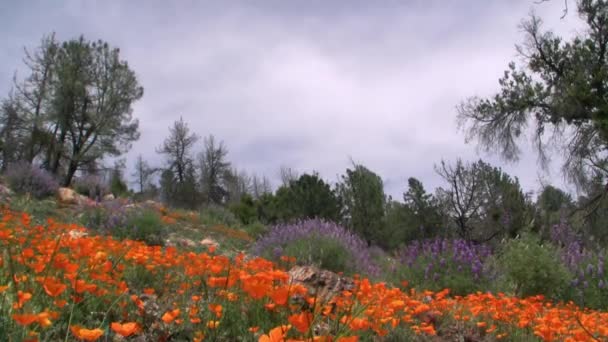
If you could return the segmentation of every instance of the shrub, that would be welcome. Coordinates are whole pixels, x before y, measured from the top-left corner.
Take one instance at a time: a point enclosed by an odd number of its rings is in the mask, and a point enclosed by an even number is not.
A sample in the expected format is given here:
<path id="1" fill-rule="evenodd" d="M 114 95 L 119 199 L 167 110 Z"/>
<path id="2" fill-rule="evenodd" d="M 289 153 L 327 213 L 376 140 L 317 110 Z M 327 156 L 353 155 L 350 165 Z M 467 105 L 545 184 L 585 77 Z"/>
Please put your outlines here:
<path id="1" fill-rule="evenodd" d="M 38 200 L 33 198 L 29 198 L 24 196 L 19 196 L 11 199 L 9 203 L 10 209 L 14 211 L 27 213 L 31 215 L 33 221 L 38 224 L 44 224 L 49 217 L 65 219 L 66 214 L 63 212 L 58 210 L 58 202 L 51 198 L 42 200 Z"/>
<path id="2" fill-rule="evenodd" d="M 604 251 L 594 252 L 586 251 L 580 254 L 580 259 L 574 264 L 566 265 L 572 274 L 573 278 L 570 283 L 568 298 L 581 306 L 604 310 L 608 309 L 608 276 L 605 262 L 608 252 Z"/>
<path id="3" fill-rule="evenodd" d="M 541 294 L 554 299 L 563 299 L 571 275 L 561 261 L 559 251 L 556 247 L 549 243 L 542 244 L 537 237 L 531 234 L 526 234 L 519 238 L 508 241 L 503 247 L 502 253 L 497 257 L 497 264 L 501 273 L 504 288 L 522 296 L 529 296 Z"/>
<path id="4" fill-rule="evenodd" d="M 117 200 L 112 201 L 106 201 L 96 206 L 92 207 L 88 206 L 81 208 L 81 216 L 80 221 L 85 227 L 113 235 L 114 232 L 119 229 L 126 226 L 129 218 L 129 214 L 121 201 Z"/>
<path id="5" fill-rule="evenodd" d="M 322 264 L 327 255 L 345 255 L 349 258 L 345 263 L 345 269 L 339 271 L 363 273 L 369 275 L 375 275 L 379 274 L 379 269 L 373 261 L 365 241 L 337 224 L 317 219 L 312 219 L 290 224 L 284 224 L 271 227 L 268 233 L 261 237 L 252 248 L 252 253 L 256 255 L 264 255 L 277 261 L 283 255 L 295 256 L 287 253 L 297 251 L 305 257 L 298 262 L 310 262 L 318 264 Z M 326 250 L 322 252 L 310 250 L 307 246 L 315 247 L 314 242 L 318 247 L 325 246 Z"/>
<path id="6" fill-rule="evenodd" d="M 167 235 L 165 224 L 161 219 L 160 214 L 153 210 L 147 209 L 133 212 L 128 218 L 127 223 L 124 229 L 119 229 L 119 237 L 142 241 L 147 243 L 149 245 L 163 245 Z"/>
<path id="7" fill-rule="evenodd" d="M 208 225 L 224 225 L 230 227 L 235 228 L 239 226 L 239 220 L 232 212 L 225 208 L 221 206 L 212 204 L 202 209 L 200 215 L 202 223 Z"/>
<path id="8" fill-rule="evenodd" d="M 250 236 L 256 239 L 260 238 L 262 236 L 268 232 L 268 227 L 265 225 L 259 222 L 253 222 L 253 223 L 246 225 L 244 228 Z"/>
<path id="9" fill-rule="evenodd" d="M 565 220 L 561 220 L 558 224 L 553 225 L 550 230 L 548 235 L 551 242 L 560 247 L 560 257 L 561 261 L 569 271 L 572 277 L 567 291 L 566 298 L 573 301 L 581 306 L 599 309 L 604 309 L 608 308 L 608 270 L 605 263 L 608 252 L 600 246 L 594 246 L 591 239 L 585 239 L 585 235 L 573 229 Z"/>
<path id="10" fill-rule="evenodd" d="M 84 226 L 115 237 L 121 239 L 129 239 L 143 241 L 150 245 L 163 245 L 167 235 L 166 224 L 162 221 L 159 213 L 152 209 L 144 208 L 126 209 L 121 201 L 117 200 L 113 201 L 108 201 L 94 207 L 84 208 L 81 221 Z"/>
<path id="11" fill-rule="evenodd" d="M 253 198 L 249 195 L 243 195 L 239 202 L 235 203 L 230 206 L 230 211 L 239 219 L 241 223 L 246 225 L 252 223 L 257 220 L 257 210 Z"/>
<path id="12" fill-rule="evenodd" d="M 41 199 L 54 195 L 59 187 L 59 183 L 57 181 L 51 174 L 40 168 L 25 161 L 20 161 L 8 165 L 5 177 L 12 190 L 20 194 L 29 194 L 36 198 Z"/>
<path id="13" fill-rule="evenodd" d="M 352 254 L 340 241 L 333 239 L 328 239 L 318 235 L 314 234 L 307 237 L 291 241 L 284 245 L 281 254 L 295 257 L 300 264 L 315 265 L 321 268 L 335 272 L 343 272 L 347 274 L 354 274 L 357 270 L 356 266 L 353 262 L 353 258 Z M 268 258 L 277 257 L 267 254 L 271 252 L 267 250 L 264 256 Z"/>
<path id="14" fill-rule="evenodd" d="M 427 240 L 415 241 L 400 249 L 397 255 L 400 264 L 395 268 L 393 276 L 397 281 L 406 280 L 416 287 L 434 290 L 450 289 L 452 294 L 463 295 L 477 291 L 482 291 L 490 283 L 494 276 L 493 272 L 485 266 L 487 259 L 492 255 L 492 251 L 487 245 L 477 245 L 461 239 L 450 239 L 436 238 Z"/>

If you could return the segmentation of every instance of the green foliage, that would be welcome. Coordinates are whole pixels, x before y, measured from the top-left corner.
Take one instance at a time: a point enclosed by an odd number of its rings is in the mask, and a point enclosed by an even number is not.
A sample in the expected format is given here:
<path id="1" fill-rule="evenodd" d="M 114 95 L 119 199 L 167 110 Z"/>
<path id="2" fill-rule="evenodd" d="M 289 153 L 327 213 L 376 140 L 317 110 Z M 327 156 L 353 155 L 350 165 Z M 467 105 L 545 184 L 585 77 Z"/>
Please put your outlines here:
<path id="1" fill-rule="evenodd" d="M 608 104 L 606 100 L 606 78 L 608 71 L 605 55 L 607 44 L 605 38 L 605 23 L 608 19 L 608 4 L 604 1 L 577 1 L 577 13 L 585 24 L 580 33 L 567 40 L 550 31 L 541 30 L 542 20 L 534 15 L 522 24 L 524 43 L 517 48 L 523 63 L 519 65 L 512 61 L 500 81 L 500 90 L 490 98 L 471 97 L 458 108 L 460 121 L 467 131 L 467 139 L 475 138 L 486 151 L 493 152 L 498 151 L 501 156 L 515 161 L 521 152 L 518 141 L 529 127 L 535 127 L 533 141 L 543 162 L 548 160 L 546 153 L 557 146 L 560 151 L 565 151 L 563 169 L 567 177 L 581 187 L 596 173 L 605 175 L 608 162 L 606 150 L 608 139 Z"/>
<path id="2" fill-rule="evenodd" d="M 19 212 L 24 212 L 30 214 L 35 222 L 42 224 L 46 222 L 47 218 L 51 217 L 60 218 L 57 216 L 63 216 L 58 210 L 57 202 L 53 199 L 38 200 L 27 196 L 16 196 L 11 199 L 9 205 L 10 209 Z"/>
<path id="3" fill-rule="evenodd" d="M 333 239 L 316 235 L 312 235 L 288 242 L 283 248 L 282 254 L 295 257 L 298 263 L 309 265 L 315 265 L 321 268 L 335 272 L 343 272 L 350 275 L 356 271 L 352 262 L 353 258 L 350 252 L 340 242 Z M 276 256 L 272 255 L 272 251 L 268 251 L 266 257 L 276 260 Z"/>
<path id="4" fill-rule="evenodd" d="M 438 200 L 431 194 L 427 193 L 422 184 L 418 179 L 412 177 L 408 179 L 408 189 L 404 196 L 405 207 L 407 210 L 408 223 L 411 228 L 408 241 L 419 238 L 431 238 L 441 233 L 443 226 L 443 218 Z"/>
<path id="5" fill-rule="evenodd" d="M 487 291 L 491 289 L 491 283 L 485 278 L 478 278 L 468 269 L 462 267 L 462 265 L 456 262 L 446 253 L 443 255 L 427 255 L 419 257 L 414 264 L 410 265 L 404 264 L 399 264 L 395 266 L 386 266 L 391 268 L 396 267 L 393 271 L 387 273 L 387 279 L 398 285 L 401 280 L 407 280 L 411 286 L 420 289 L 426 289 L 434 291 L 440 291 L 449 287 L 451 295 L 465 295 L 479 291 Z M 437 267 L 438 258 L 443 259 L 447 262 L 436 272 L 428 266 Z M 431 269 L 430 273 L 435 276 L 429 275 L 429 269 Z"/>
<path id="6" fill-rule="evenodd" d="M 498 280 L 505 291 L 513 292 L 519 296 L 529 296 L 541 294 L 553 299 L 562 299 L 572 276 L 561 262 L 558 249 L 547 242 L 541 244 L 539 238 L 531 234 L 526 234 L 519 238 L 510 240 L 505 245 L 497 260 L 497 265 L 502 278 Z"/>
<path id="7" fill-rule="evenodd" d="M 163 245 L 167 237 L 168 233 L 166 223 L 163 222 L 159 213 L 153 209 L 141 208 L 126 209 L 119 201 L 114 201 L 110 202 L 105 202 L 97 206 L 83 208 L 78 218 L 81 224 L 86 227 L 97 231 L 104 234 L 108 234 L 118 239 L 129 239 L 142 241 L 152 245 Z"/>
<path id="8" fill-rule="evenodd" d="M 242 224 L 247 225 L 251 224 L 257 220 L 257 212 L 255 204 L 253 198 L 249 195 L 243 195 L 238 203 L 235 203 L 229 206 L 231 212 L 239 219 Z"/>
<path id="9" fill-rule="evenodd" d="M 262 236 L 268 232 L 269 230 L 268 226 L 267 226 L 262 223 L 258 222 L 254 222 L 244 226 L 244 230 L 252 237 L 256 239 Z"/>
<path id="10" fill-rule="evenodd" d="M 230 168 L 230 164 L 226 159 L 228 151 L 223 142 L 216 143 L 215 136 L 211 135 L 204 139 L 204 149 L 199 155 L 199 164 L 201 177 L 200 182 L 203 201 L 206 205 L 213 204 L 220 205 L 226 202 L 229 193 L 227 188 L 227 184 L 233 176 Z"/>
<path id="11" fill-rule="evenodd" d="M 604 250 L 598 253 L 594 253 L 579 263 L 579 267 L 578 274 L 574 275 L 574 279 L 571 284 L 576 283 L 577 286 L 572 286 L 568 287 L 566 299 L 572 300 L 578 305 L 582 307 L 590 308 L 604 311 L 608 309 L 608 275 L 606 272 L 608 269 L 605 264 L 605 260 L 608 260 L 608 251 Z"/>
<path id="12" fill-rule="evenodd" d="M 161 198 L 166 204 L 173 207 L 191 209 L 197 209 L 200 205 L 201 195 L 197 188 L 196 175 L 192 165 L 188 164 L 182 175 L 182 180 L 180 181 L 172 171 L 168 169 L 163 171 L 160 182 L 161 188 Z"/>
<path id="13" fill-rule="evenodd" d="M 29 130 L 24 143 L 25 157 L 29 162 L 38 156 L 47 169 L 57 176 L 63 178 L 62 182 L 64 186 L 70 185 L 76 171 L 101 160 L 107 156 L 117 156 L 129 149 L 131 143 L 139 138 L 138 121 L 132 117 L 132 103 L 143 97 L 143 89 L 139 84 L 134 72 L 125 61 L 120 59 L 119 49 L 112 47 L 104 41 L 89 41 L 82 37 L 63 42 L 59 42 L 52 36 L 44 39 L 38 50 L 26 56 L 27 65 L 31 74 L 24 82 L 17 85 L 20 96 L 14 100 L 19 104 L 18 114 L 24 121 L 24 126 Z"/>
<path id="14" fill-rule="evenodd" d="M 258 218 L 262 223 L 269 224 L 273 224 L 278 221 L 280 216 L 278 206 L 278 201 L 275 195 L 271 193 L 263 193 L 255 202 L 257 213 Z"/>
<path id="15" fill-rule="evenodd" d="M 191 154 L 191 150 L 199 138 L 197 134 L 191 132 L 186 122 L 180 116 L 180 120 L 174 122 L 173 126 L 169 128 L 169 136 L 164 140 L 162 145 L 157 150 L 157 152 L 165 155 L 166 161 L 166 166 L 161 175 L 160 186 L 161 184 L 161 196 L 163 201 L 170 206 L 195 209 L 199 206 L 201 198 L 198 188 L 198 184 Z"/>
<path id="16" fill-rule="evenodd" d="M 606 222 L 608 222 L 608 193 L 606 190 L 606 178 L 602 177 L 598 177 L 587 185 L 584 194 L 577 199 L 575 207 L 578 209 L 574 209 L 567 215 L 575 214 L 571 216 L 571 221 L 575 230 L 582 232 L 586 240 L 590 242 L 597 243 L 605 247 L 608 243 L 608 231 L 606 228 Z"/>
<path id="17" fill-rule="evenodd" d="M 338 186 L 338 193 L 343 205 L 346 226 L 353 229 L 368 242 L 368 246 L 373 242 L 377 242 L 381 240 L 384 223 L 385 197 L 382 180 L 379 176 L 362 165 L 355 164 L 353 169 L 346 169 L 346 175 L 342 175 L 342 181 Z"/>
<path id="18" fill-rule="evenodd" d="M 540 232 L 542 237 L 548 237 L 548 233 L 554 225 L 559 224 L 574 209 L 574 204 L 570 195 L 562 190 L 547 184 L 542 190 L 537 199 L 535 207 L 535 220 L 534 224 L 536 231 Z"/>
<path id="19" fill-rule="evenodd" d="M 385 214 L 385 223 L 384 230 L 379 235 L 379 240 L 378 245 L 387 250 L 392 250 L 409 241 L 415 239 L 418 235 L 419 228 L 412 221 L 412 214 L 408 208 L 403 204 L 396 201 L 388 201 L 386 205 Z"/>
<path id="20" fill-rule="evenodd" d="M 125 196 L 128 192 L 128 187 L 124 179 L 123 173 L 125 167 L 124 160 L 123 162 L 117 163 L 113 169 L 111 174 L 110 181 L 110 191 L 114 196 L 118 197 Z"/>
<path id="21" fill-rule="evenodd" d="M 216 205 L 209 205 L 201 209 L 200 214 L 200 218 L 202 223 L 209 226 L 222 225 L 232 228 L 236 228 L 240 226 L 240 220 L 229 210 L 222 206 Z"/>
<path id="22" fill-rule="evenodd" d="M 150 245 L 163 245 L 168 233 L 167 230 L 166 225 L 161 219 L 160 215 L 155 210 L 147 209 L 142 209 L 129 214 L 126 224 L 123 228 L 118 228 L 114 234 L 119 238 L 125 238 L 142 241 Z"/>
<path id="23" fill-rule="evenodd" d="M 512 178 L 498 167 L 494 167 L 482 160 L 472 163 L 465 163 L 459 158 L 455 165 L 447 165 L 443 160 L 440 166 L 436 166 L 436 171 L 448 184 L 448 188 L 438 188 L 437 197 L 444 212 L 449 219 L 452 227 L 461 238 L 472 241 L 484 242 L 501 237 L 514 237 L 522 227 L 527 225 L 530 215 L 530 204 L 522 191 L 517 178 Z"/>
<path id="24" fill-rule="evenodd" d="M 562 190 L 553 186 L 548 185 L 543 188 L 541 193 L 538 197 L 537 204 L 540 209 L 547 212 L 556 212 L 565 207 L 571 207 L 573 203 L 570 195 Z"/>
<path id="25" fill-rule="evenodd" d="M 285 221 L 289 221 L 299 219 L 320 218 L 332 221 L 339 221 L 340 207 L 338 199 L 328 184 L 323 181 L 316 172 L 312 174 L 303 174 L 296 180 L 289 181 L 289 185 L 280 187 L 276 193 L 276 204 L 278 211 L 277 215 L 280 220 Z"/>

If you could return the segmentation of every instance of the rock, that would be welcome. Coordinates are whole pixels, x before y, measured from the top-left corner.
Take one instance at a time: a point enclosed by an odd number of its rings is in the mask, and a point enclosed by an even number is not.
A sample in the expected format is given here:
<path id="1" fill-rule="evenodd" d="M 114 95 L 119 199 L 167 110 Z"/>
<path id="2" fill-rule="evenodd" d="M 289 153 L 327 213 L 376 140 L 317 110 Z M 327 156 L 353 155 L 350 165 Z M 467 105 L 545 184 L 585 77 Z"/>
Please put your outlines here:
<path id="1" fill-rule="evenodd" d="M 174 242 L 178 245 L 176 246 L 185 247 L 195 247 L 196 245 L 197 244 L 193 241 L 189 239 L 185 238 L 179 238 Z"/>
<path id="2" fill-rule="evenodd" d="M 77 204 L 78 201 L 77 196 L 78 194 L 73 190 L 69 188 L 63 187 L 62 187 L 58 189 L 57 196 L 60 202 L 66 204 Z"/>
<path id="3" fill-rule="evenodd" d="M 2 184 L 0 184 L 0 196 L 9 196 L 13 194 L 12 190 L 11 190 L 6 186 Z"/>
<path id="4" fill-rule="evenodd" d="M 83 237 L 88 236 L 88 233 L 83 231 L 74 230 L 70 230 L 68 234 L 70 237 L 75 239 Z"/>
<path id="5" fill-rule="evenodd" d="M 307 288 L 310 295 L 316 296 L 320 303 L 327 303 L 335 296 L 345 291 L 353 290 L 355 287 L 354 281 L 350 278 L 341 276 L 331 271 L 323 270 L 313 266 L 295 266 L 288 272 L 291 282 L 303 285 Z"/>
<path id="6" fill-rule="evenodd" d="M 115 200 L 115 196 L 114 195 L 110 193 L 111 194 L 108 194 L 103 197 L 103 201 L 110 201 Z"/>
<path id="7" fill-rule="evenodd" d="M 159 209 L 163 207 L 161 203 L 151 200 L 146 200 L 143 204 L 146 206 L 154 208 Z"/>
<path id="8" fill-rule="evenodd" d="M 0 202 L 9 202 L 10 200 L 10 198 L 13 193 L 9 188 L 2 184 L 0 184 Z"/>
<path id="9" fill-rule="evenodd" d="M 209 246 L 213 246 L 218 247 L 219 245 L 220 244 L 216 241 L 210 238 L 206 238 L 200 241 L 200 243 L 201 245 L 209 247 Z"/>

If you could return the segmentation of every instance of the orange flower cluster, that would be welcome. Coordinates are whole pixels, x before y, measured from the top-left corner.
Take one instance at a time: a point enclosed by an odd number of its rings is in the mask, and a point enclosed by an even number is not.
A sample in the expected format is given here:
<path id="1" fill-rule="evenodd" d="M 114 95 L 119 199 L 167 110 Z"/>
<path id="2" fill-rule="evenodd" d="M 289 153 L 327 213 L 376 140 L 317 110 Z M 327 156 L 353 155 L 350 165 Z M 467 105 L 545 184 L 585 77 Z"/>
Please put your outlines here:
<path id="1" fill-rule="evenodd" d="M 455 319 L 467 321 L 472 320 L 487 328 L 486 332 L 496 332 L 498 324 L 515 326 L 521 329 L 528 329 L 541 339 L 547 341 L 595 341 L 608 339 L 608 313 L 579 308 L 571 302 L 555 304 L 546 301 L 542 295 L 521 299 L 507 296 L 503 294 L 494 295 L 489 293 L 477 293 L 462 297 L 457 297 L 447 301 L 446 305 L 453 308 Z M 497 336 L 505 336 L 501 333 Z"/>
<path id="2" fill-rule="evenodd" d="M 234 229 L 221 224 L 219 225 L 215 225 L 208 228 L 212 230 L 222 234 L 226 236 L 245 241 L 250 242 L 254 241 L 254 239 L 246 232 L 242 230 Z"/>
<path id="3" fill-rule="evenodd" d="M 169 248 L 153 247 L 130 240 L 118 241 L 109 237 L 88 235 L 85 228 L 75 225 L 58 223 L 50 219 L 44 226 L 33 225 L 28 215 L 4 211 L 0 224 L 0 299 L 12 304 L 0 307 L 0 315 L 11 317 L 13 326 L 1 326 L 0 331 L 15 331 L 18 336 L 30 336 L 32 341 L 65 339 L 66 334 L 85 341 L 96 341 L 108 333 L 125 337 L 143 334 L 169 335 L 178 331 L 190 331 L 192 340 L 199 341 L 209 337 L 248 333 L 261 341 L 310 341 L 314 328 L 324 325 L 331 328 L 313 340 L 352 342 L 375 335 L 384 336 L 397 326 L 407 326 L 416 334 L 435 335 L 439 333 L 437 322 L 447 318 L 465 323 L 499 339 L 517 330 L 546 341 L 592 341 L 608 339 L 608 313 L 578 308 L 571 303 L 552 304 L 539 297 L 521 299 L 507 296 L 477 293 L 462 297 L 450 297 L 448 290 L 437 292 L 411 290 L 406 292 L 383 283 L 375 283 L 356 277 L 354 291 L 345 291 L 323 304 L 302 285 L 290 283 L 288 274 L 271 262 L 261 258 L 248 259 L 242 254 L 231 259 L 213 252 L 195 253 Z M 149 310 L 149 298 L 153 298 L 160 311 L 157 318 Z M 242 322 L 243 326 L 235 326 L 235 321 Z M 236 320 L 230 315 L 240 315 Z"/>

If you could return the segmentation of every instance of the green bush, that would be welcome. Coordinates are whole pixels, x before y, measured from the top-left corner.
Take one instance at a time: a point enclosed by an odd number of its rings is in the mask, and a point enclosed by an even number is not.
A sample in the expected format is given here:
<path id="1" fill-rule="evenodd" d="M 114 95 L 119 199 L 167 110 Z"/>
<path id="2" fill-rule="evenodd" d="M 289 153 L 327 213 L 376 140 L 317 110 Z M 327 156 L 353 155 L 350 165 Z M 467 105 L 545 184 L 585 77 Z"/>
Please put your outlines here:
<path id="1" fill-rule="evenodd" d="M 112 177 L 110 183 L 110 192 L 115 195 L 113 196 L 120 197 L 124 197 L 128 195 L 129 191 L 128 187 L 124 181 L 119 177 Z"/>
<path id="2" fill-rule="evenodd" d="M 531 296 L 541 294 L 556 300 L 564 299 L 564 295 L 568 288 L 568 283 L 572 276 L 567 269 L 561 262 L 558 249 L 554 246 L 546 242 L 541 244 L 539 238 L 531 234 L 527 234 L 519 238 L 508 241 L 499 255 L 496 263 L 502 277 L 499 282 L 504 292 L 512 292 L 520 296 Z"/>
<path id="3" fill-rule="evenodd" d="M 566 300 L 572 300 L 579 306 L 606 311 L 608 308 L 608 268 L 605 262 L 608 258 L 608 251 L 600 249 L 596 251 L 592 250 L 583 250 L 581 253 L 574 248 L 571 249 L 566 257 L 571 263 L 569 268 L 572 273 L 573 277 L 568 288 Z"/>
<path id="4" fill-rule="evenodd" d="M 225 208 L 217 205 L 209 205 L 201 210 L 200 217 L 203 224 L 211 226 L 216 225 L 224 225 L 232 228 L 236 228 L 240 226 L 239 220 L 232 212 Z"/>
<path id="5" fill-rule="evenodd" d="M 167 233 L 165 223 L 161 220 L 161 216 L 156 211 L 148 209 L 143 210 L 134 212 L 133 214 L 128 217 L 126 226 L 118 232 L 119 236 L 121 233 L 125 234 L 121 237 L 142 241 L 150 245 L 164 245 Z"/>
<path id="6" fill-rule="evenodd" d="M 159 213 L 152 209 L 130 209 L 128 210 L 117 201 L 105 202 L 101 205 L 93 207 L 85 208 L 80 216 L 80 221 L 85 227 L 96 230 L 104 234 L 108 234 L 119 239 L 129 239 L 142 241 L 150 245 L 163 245 L 168 234 L 166 224 L 162 221 Z"/>
<path id="7" fill-rule="evenodd" d="M 230 206 L 230 211 L 239 219 L 241 223 L 247 225 L 252 223 L 257 220 L 257 209 L 254 202 L 253 198 L 249 195 L 244 195 L 239 202 L 235 203 Z"/>
<path id="8" fill-rule="evenodd" d="M 335 272 L 343 272 L 347 274 L 355 273 L 355 266 L 352 262 L 353 258 L 350 252 L 338 241 L 314 235 L 291 241 L 284 246 L 282 250 L 282 255 L 294 256 L 299 264 L 315 265 L 321 268 Z M 276 255 L 271 256 L 269 254 L 267 257 L 276 259 Z"/>
<path id="9" fill-rule="evenodd" d="M 58 211 L 57 201 L 50 199 L 39 200 L 26 196 L 14 196 L 9 203 L 10 209 L 17 212 L 25 212 L 31 215 L 34 222 L 40 224 L 44 224 L 49 217 L 59 218 L 62 220 L 69 220 L 63 215 L 65 213 Z"/>
<path id="10" fill-rule="evenodd" d="M 267 233 L 269 229 L 268 228 L 267 226 L 259 222 L 254 222 L 249 224 L 244 227 L 245 231 L 252 237 L 256 239 L 263 235 Z"/>

